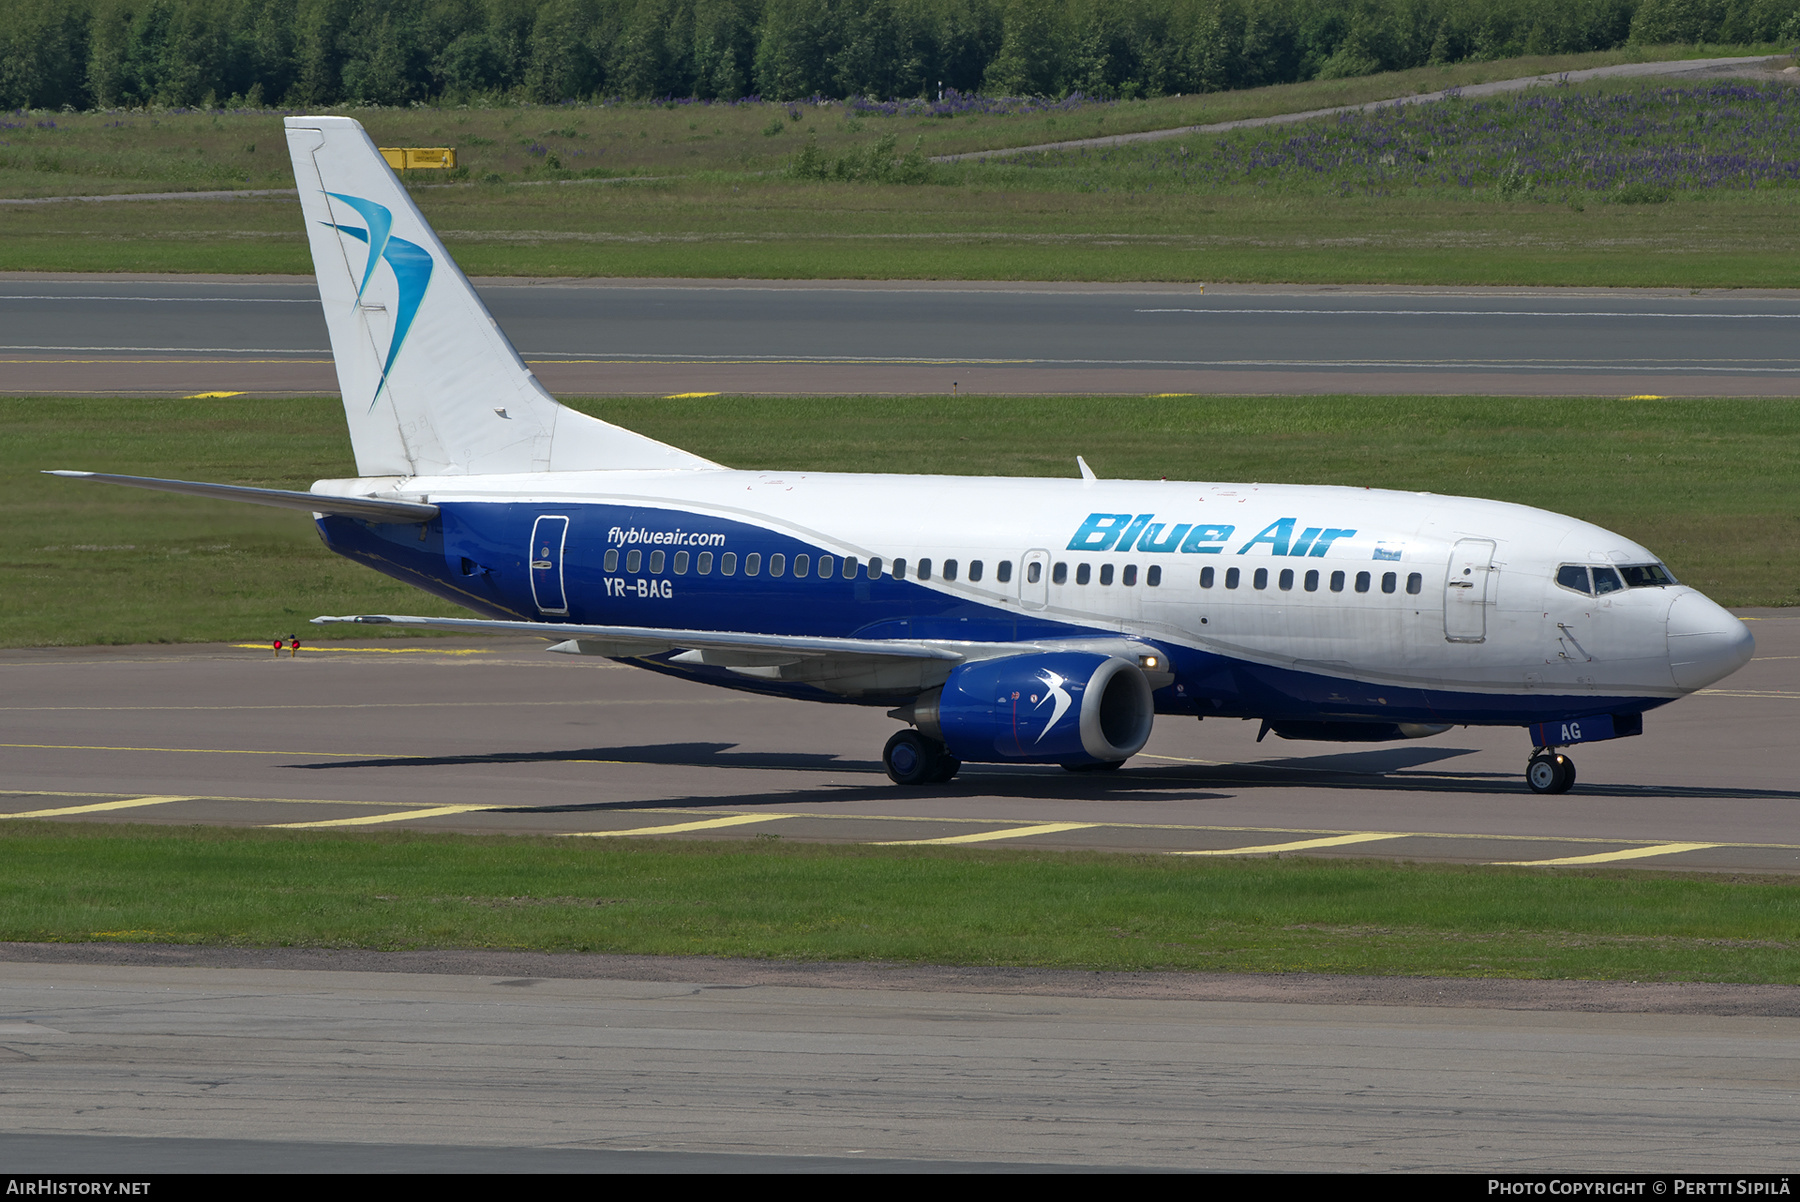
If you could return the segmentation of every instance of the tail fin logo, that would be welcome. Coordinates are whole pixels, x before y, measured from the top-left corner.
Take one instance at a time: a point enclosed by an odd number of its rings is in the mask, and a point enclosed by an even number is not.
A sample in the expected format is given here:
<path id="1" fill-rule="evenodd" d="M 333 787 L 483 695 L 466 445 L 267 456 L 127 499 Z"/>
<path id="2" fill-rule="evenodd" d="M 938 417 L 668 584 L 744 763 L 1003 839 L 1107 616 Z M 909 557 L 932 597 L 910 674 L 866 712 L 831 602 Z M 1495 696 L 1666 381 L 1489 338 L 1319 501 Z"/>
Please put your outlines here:
<path id="1" fill-rule="evenodd" d="M 369 404 L 371 412 L 384 389 L 390 372 L 414 320 L 433 271 L 433 259 L 425 248 L 392 234 L 392 212 L 387 207 L 362 198 L 327 191 L 327 196 L 351 208 L 366 222 L 366 229 L 334 222 L 324 222 L 336 231 L 367 245 L 367 254 L 357 292 L 359 305 L 373 277 L 378 264 L 385 262 L 393 274 L 398 296 L 390 339 L 378 384 Z"/>

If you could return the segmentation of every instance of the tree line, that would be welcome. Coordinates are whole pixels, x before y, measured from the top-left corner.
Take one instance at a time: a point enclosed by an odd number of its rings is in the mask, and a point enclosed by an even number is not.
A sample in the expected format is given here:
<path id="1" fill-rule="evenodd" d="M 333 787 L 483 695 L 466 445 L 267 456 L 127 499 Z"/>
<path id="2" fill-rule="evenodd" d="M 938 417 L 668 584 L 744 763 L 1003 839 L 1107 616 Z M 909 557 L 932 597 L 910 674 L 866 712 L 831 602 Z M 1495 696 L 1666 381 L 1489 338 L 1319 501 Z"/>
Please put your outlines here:
<path id="1" fill-rule="evenodd" d="M 1210 91 L 1468 60 L 1607 49 L 1627 44 L 1800 41 L 1800 0 L 0 0 L 0 108 L 399 105 L 422 102 L 690 97 L 707 100 L 933 96 L 941 90 L 1019 96 L 1083 94 L 1119 98 Z"/>

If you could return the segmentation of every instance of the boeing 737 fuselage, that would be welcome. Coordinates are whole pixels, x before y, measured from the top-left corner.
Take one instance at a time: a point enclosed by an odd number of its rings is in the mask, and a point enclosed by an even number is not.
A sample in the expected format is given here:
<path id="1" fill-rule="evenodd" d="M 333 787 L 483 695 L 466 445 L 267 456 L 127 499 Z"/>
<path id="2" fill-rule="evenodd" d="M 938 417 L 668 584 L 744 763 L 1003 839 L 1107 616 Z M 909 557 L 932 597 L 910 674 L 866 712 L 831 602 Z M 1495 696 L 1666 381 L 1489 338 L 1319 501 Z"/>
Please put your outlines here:
<path id="1" fill-rule="evenodd" d="M 1642 733 L 1644 712 L 1715 682 L 1748 662 L 1753 645 L 1744 623 L 1674 577 L 1648 549 L 1591 524 L 1511 503 L 1344 487 L 1115 481 L 1023 479 L 735 471 L 557 405 L 526 368 L 355 120 L 296 116 L 285 122 L 360 475 L 296 493 L 133 477 L 92 478 L 312 511 L 330 549 L 479 614 L 463 620 L 373 614 L 315 620 L 542 634 L 553 651 L 601 656 L 728 687 L 810 700 L 881 706 L 906 723 L 883 752 L 890 777 L 906 785 L 949 780 L 964 762 L 1057 763 L 1074 770 L 1115 769 L 1144 746 L 1156 715 L 1256 719 L 1281 738 L 1363 742 L 1428 736 L 1458 725 L 1511 725 L 1530 731 L 1529 785 L 1539 792 L 1564 792 L 1575 780 L 1566 746 Z"/>

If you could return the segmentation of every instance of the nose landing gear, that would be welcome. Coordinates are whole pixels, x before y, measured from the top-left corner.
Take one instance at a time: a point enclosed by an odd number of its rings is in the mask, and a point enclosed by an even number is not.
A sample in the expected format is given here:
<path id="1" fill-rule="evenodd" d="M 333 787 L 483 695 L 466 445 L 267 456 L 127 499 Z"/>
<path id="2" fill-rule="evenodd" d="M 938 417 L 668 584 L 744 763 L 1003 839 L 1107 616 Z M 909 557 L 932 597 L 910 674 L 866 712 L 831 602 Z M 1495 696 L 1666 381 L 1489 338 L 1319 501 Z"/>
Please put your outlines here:
<path id="1" fill-rule="evenodd" d="M 1540 794 L 1559 794 L 1567 792 L 1575 782 L 1576 776 L 1575 766 L 1567 756 L 1551 749 L 1545 749 L 1532 756 L 1528 763 L 1526 775 L 1527 781 L 1533 792 Z"/>

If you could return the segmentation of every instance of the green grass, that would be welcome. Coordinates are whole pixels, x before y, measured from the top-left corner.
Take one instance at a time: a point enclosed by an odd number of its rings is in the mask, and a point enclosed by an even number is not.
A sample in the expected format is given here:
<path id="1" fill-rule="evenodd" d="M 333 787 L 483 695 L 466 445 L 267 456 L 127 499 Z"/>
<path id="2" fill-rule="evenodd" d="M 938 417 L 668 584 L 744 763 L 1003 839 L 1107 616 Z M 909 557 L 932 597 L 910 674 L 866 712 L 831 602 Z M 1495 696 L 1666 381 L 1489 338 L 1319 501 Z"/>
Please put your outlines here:
<path id="1" fill-rule="evenodd" d="M 779 170 L 812 131 L 828 159 L 890 134 L 937 154 L 1288 112 L 1421 92 L 1450 84 L 1622 61 L 1624 53 L 1437 67 L 1383 76 L 1082 108 L 1071 113 L 945 119 L 850 117 L 842 106 L 798 107 L 801 119 L 766 137 L 770 106 L 356 110 L 381 144 L 457 144 L 472 178 L 503 181 L 418 189 L 414 196 L 466 271 L 474 275 L 1121 280 L 1714 287 L 1789 287 L 1800 242 L 1796 189 L 1697 193 L 1660 205 L 1571 207 L 1502 199 L 1488 186 L 1460 195 L 1347 197 L 1226 191 L 1134 191 L 1126 169 L 1110 192 L 1091 192 L 1094 176 L 1001 165 L 938 167 L 930 186 L 825 183 L 785 179 Z M 0 206 L 0 270 L 303 273 L 312 269 L 296 204 L 288 199 Z M 292 185 L 275 113 L 125 114 L 46 115 L 58 128 L 10 130 L 0 137 L 0 196 Z M 552 171 L 524 147 L 549 146 L 566 168 Z M 597 172 L 625 182 L 568 182 Z"/>
<path id="2" fill-rule="evenodd" d="M 791 844 L 779 841 L 610 842 L 396 833 L 362 835 L 22 822 L 0 828 L 0 939 L 395 948 L 509 948 L 822 960 L 877 960 L 1121 970 L 1185 970 L 1793 983 L 1800 980 L 1800 890 L 1790 882 L 1644 873 L 1559 872 L 1297 859 L 1225 862 L 1108 854 Z"/>
<path id="3" fill-rule="evenodd" d="M 1070 476 L 1078 453 L 1108 477 L 1368 485 L 1511 500 L 1595 521 L 1651 547 L 1685 580 L 1728 605 L 1800 605 L 1800 401 L 1350 397 L 1282 398 L 716 398 L 673 401 L 643 398 L 574 401 L 575 407 L 740 468 Z M 308 628 L 306 620 L 320 613 L 395 612 L 454 615 L 459 611 L 326 552 L 302 514 L 46 478 L 39 469 L 70 468 L 294 488 L 355 473 L 339 401 L 333 398 L 172 400 L 0 398 L 0 577 L 8 603 L 0 607 L 0 646 L 260 640 L 304 630 L 314 637 L 367 637 L 369 630 Z"/>

